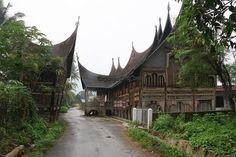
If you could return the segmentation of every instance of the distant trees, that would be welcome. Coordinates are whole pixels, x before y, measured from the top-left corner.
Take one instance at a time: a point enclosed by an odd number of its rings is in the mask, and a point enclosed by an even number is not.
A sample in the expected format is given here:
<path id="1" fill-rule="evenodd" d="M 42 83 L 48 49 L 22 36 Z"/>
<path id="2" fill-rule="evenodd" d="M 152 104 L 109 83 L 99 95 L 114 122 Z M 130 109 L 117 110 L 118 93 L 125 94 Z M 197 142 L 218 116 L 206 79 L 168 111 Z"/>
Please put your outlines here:
<path id="1" fill-rule="evenodd" d="M 183 61 L 180 74 L 180 82 L 184 83 L 192 81 L 191 77 L 198 78 L 203 77 L 212 74 L 216 74 L 221 82 L 224 88 L 225 97 L 227 101 L 230 105 L 231 109 L 235 110 L 235 105 L 233 100 L 231 78 L 228 70 L 225 63 L 225 59 L 229 52 L 228 50 L 229 48 L 236 49 L 236 38 L 235 34 L 236 30 L 236 0 L 183 0 L 183 4 L 182 9 L 180 15 L 177 20 L 175 31 L 170 39 L 174 47 L 175 56 Z"/>

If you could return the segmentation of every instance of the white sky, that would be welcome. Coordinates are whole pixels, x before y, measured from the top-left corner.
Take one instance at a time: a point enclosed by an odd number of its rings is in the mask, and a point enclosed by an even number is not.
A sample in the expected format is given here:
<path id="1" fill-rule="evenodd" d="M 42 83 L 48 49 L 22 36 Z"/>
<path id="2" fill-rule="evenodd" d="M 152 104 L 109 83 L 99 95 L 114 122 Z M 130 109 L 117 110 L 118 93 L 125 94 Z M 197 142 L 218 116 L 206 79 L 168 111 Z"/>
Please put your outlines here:
<path id="1" fill-rule="evenodd" d="M 23 18 L 27 26 L 35 26 L 43 33 L 47 35 L 47 38 L 56 44 L 67 39 L 75 29 L 75 24 L 77 20 L 80 15 L 80 23 L 77 36 L 77 41 L 75 51 L 78 55 L 81 63 L 88 69 L 94 72 L 104 74 L 109 74 L 113 57 L 115 59 L 115 63 L 117 66 L 117 58 L 120 57 L 121 66 L 124 67 L 128 61 L 131 51 L 131 43 L 134 42 L 134 46 L 137 51 L 141 52 L 148 48 L 153 41 L 155 30 L 155 25 L 159 26 L 159 17 L 162 17 L 162 28 L 164 28 L 167 15 L 167 5 L 169 1 L 171 7 L 170 14 L 172 21 L 176 18 L 180 9 L 181 5 L 174 0 L 93 0 L 23 0 L 4 0 L 5 6 L 9 2 L 14 6 L 10 9 L 10 13 L 22 12 L 27 16 Z"/>

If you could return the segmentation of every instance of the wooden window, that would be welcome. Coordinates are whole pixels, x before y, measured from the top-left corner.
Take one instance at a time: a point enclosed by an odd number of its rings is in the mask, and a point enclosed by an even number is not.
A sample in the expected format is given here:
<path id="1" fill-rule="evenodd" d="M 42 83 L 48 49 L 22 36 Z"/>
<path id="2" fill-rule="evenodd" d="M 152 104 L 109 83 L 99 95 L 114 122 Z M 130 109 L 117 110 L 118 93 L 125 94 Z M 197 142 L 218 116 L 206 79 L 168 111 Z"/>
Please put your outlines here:
<path id="1" fill-rule="evenodd" d="M 209 76 L 208 79 L 208 83 L 210 87 L 215 87 L 215 83 L 214 78 L 213 76 Z"/>
<path id="2" fill-rule="evenodd" d="M 212 109 L 212 104 L 211 100 L 199 100 L 198 103 L 197 110 L 201 112 L 202 111 L 211 111 Z"/>
<path id="3" fill-rule="evenodd" d="M 150 87 L 151 85 L 151 76 L 149 75 L 146 76 L 147 87 Z"/>
<path id="4" fill-rule="evenodd" d="M 157 75 L 158 74 L 154 73 L 152 75 L 152 86 L 155 87 L 157 86 Z"/>
<path id="5" fill-rule="evenodd" d="M 158 78 L 158 85 L 159 87 L 163 87 L 164 85 L 164 79 L 163 75 L 160 75 Z"/>

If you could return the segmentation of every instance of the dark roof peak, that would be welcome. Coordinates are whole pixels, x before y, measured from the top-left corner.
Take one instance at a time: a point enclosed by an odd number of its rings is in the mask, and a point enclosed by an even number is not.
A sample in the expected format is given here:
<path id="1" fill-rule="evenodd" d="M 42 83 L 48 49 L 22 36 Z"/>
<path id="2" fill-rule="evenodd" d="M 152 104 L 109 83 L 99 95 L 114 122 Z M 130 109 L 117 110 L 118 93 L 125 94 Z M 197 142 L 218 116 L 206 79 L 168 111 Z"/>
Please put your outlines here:
<path id="1" fill-rule="evenodd" d="M 167 8 L 168 10 L 166 23 L 163 33 L 162 37 L 161 38 L 161 42 L 165 40 L 167 36 L 171 33 L 172 29 L 171 18 L 170 20 L 170 15 L 169 10 L 170 12 L 170 6 L 168 2 L 168 7 Z"/>
<path id="2" fill-rule="evenodd" d="M 159 41 L 161 39 L 163 32 L 162 31 L 161 18 L 159 18 L 159 24 L 158 37 Z"/>
<path id="3" fill-rule="evenodd" d="M 114 58 L 112 58 L 112 65 L 109 75 L 114 75 L 115 74 L 117 70 L 114 63 Z"/>
<path id="4" fill-rule="evenodd" d="M 120 64 L 120 57 L 118 57 L 118 62 L 117 71 L 115 72 L 119 73 L 122 72 L 123 69 Z"/>
<path id="5" fill-rule="evenodd" d="M 167 5 L 168 15 L 170 10 L 170 8 L 171 10 L 170 5 L 168 0 L 168 7 Z"/>
<path id="6" fill-rule="evenodd" d="M 135 51 L 136 53 L 136 51 L 134 47 L 134 42 L 132 41 L 131 45 L 132 43 L 132 51 Z"/>

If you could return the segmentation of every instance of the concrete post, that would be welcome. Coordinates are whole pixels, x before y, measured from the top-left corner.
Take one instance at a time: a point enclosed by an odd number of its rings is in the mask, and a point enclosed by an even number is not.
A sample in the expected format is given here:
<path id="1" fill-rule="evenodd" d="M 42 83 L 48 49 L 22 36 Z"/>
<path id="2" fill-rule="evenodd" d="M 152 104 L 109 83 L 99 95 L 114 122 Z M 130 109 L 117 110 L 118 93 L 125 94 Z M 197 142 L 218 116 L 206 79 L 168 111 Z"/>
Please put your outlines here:
<path id="1" fill-rule="evenodd" d="M 150 108 L 149 107 L 148 112 L 147 117 L 148 115 L 147 120 L 148 118 L 147 123 L 147 128 L 149 129 L 151 127 L 152 123 L 153 110 Z"/>
<path id="2" fill-rule="evenodd" d="M 143 120 L 142 115 L 142 109 L 138 108 L 140 109 L 136 109 L 136 121 L 139 121 L 137 122 L 142 123 L 142 118 Z"/>
<path id="3" fill-rule="evenodd" d="M 136 116 L 137 118 L 136 112 L 136 108 L 133 108 L 132 111 L 132 121 L 136 121 L 137 120 Z"/>

